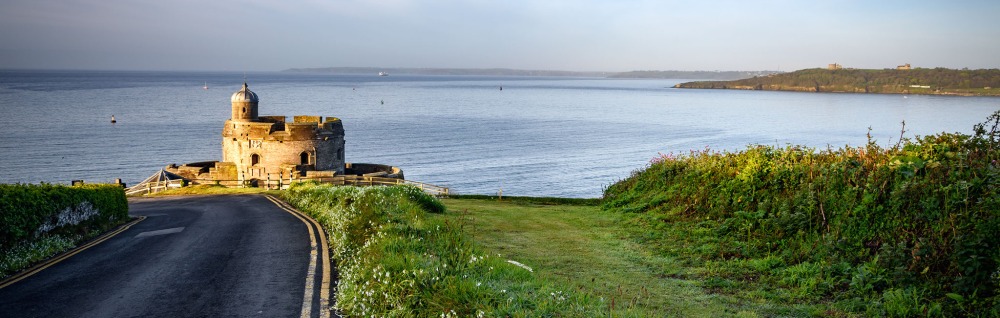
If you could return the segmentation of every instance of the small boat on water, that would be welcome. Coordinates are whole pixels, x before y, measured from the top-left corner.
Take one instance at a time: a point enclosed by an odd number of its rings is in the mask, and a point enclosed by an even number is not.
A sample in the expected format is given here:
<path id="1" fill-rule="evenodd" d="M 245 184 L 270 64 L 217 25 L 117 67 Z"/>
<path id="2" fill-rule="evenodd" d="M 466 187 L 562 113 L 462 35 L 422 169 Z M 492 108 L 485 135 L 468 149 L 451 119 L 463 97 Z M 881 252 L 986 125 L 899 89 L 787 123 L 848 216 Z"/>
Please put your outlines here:
<path id="1" fill-rule="evenodd" d="M 111 115 L 111 123 L 114 124 L 117 122 L 115 116 L 113 115 Z"/>
<path id="2" fill-rule="evenodd" d="M 209 88 L 207 84 L 207 81 L 206 81 L 203 87 L 204 90 L 208 90 Z"/>
<path id="3" fill-rule="evenodd" d="M 389 75 L 388 72 L 378 72 L 378 76 L 387 76 Z"/>

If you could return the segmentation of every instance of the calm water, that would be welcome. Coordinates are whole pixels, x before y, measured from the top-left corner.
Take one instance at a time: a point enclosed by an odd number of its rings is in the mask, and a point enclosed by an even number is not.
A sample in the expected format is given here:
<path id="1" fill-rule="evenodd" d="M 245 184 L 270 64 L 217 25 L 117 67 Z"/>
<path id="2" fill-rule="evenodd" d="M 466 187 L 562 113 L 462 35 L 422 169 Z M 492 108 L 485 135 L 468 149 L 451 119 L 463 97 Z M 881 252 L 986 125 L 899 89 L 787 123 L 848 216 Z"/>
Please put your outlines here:
<path id="1" fill-rule="evenodd" d="M 907 136 L 932 134 L 944 131 L 971 133 L 971 128 L 1000 107 L 999 98 L 836 94 L 672 89 L 679 80 L 634 80 L 583 78 L 519 78 L 515 77 L 314 75 L 275 73 L 252 73 L 247 76 L 250 88 L 260 96 L 260 115 L 318 115 L 342 117 L 347 134 L 347 161 L 393 164 L 403 168 L 408 179 L 447 186 L 460 193 L 495 194 L 501 187 L 506 195 L 600 197 L 603 188 L 644 165 L 659 152 L 683 153 L 693 149 L 739 150 L 751 144 L 822 146 L 863 145 L 869 126 L 880 144 L 893 144 L 899 135 L 901 121 L 906 120 Z M 229 96 L 240 88 L 244 75 L 235 73 L 180 72 L 100 72 L 0 71 L 0 183 L 39 182 L 67 183 L 75 178 L 104 183 L 119 178 L 132 185 L 170 163 L 218 160 L 221 156 L 221 127 L 230 114 Z M 119 121 L 113 125 L 108 121 L 113 113 Z"/>

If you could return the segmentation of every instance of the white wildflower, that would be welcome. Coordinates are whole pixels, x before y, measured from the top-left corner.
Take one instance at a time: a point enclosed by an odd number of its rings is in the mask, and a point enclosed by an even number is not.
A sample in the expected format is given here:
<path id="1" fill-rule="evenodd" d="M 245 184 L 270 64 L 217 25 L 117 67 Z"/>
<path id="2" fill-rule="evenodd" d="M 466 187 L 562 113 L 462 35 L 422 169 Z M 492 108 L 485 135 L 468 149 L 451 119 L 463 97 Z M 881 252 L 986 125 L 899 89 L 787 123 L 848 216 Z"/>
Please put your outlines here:
<path id="1" fill-rule="evenodd" d="M 68 225 L 76 225 L 89 219 L 99 214 L 99 210 L 95 208 L 90 202 L 84 201 L 75 207 L 68 207 L 62 210 L 59 214 L 55 216 L 55 220 L 51 219 L 41 225 L 35 232 L 36 237 L 57 228 Z"/>

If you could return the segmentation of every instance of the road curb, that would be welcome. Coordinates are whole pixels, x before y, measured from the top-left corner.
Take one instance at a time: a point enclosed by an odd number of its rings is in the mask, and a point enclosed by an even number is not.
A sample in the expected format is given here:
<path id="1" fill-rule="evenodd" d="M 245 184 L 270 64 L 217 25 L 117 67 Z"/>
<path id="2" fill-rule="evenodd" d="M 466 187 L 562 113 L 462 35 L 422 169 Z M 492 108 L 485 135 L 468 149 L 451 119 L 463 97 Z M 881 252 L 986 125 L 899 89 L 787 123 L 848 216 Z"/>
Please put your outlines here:
<path id="1" fill-rule="evenodd" d="M 84 244 L 50 258 L 47 260 L 0 281 L 0 289 L 4 288 L 26 278 L 27 278 L 41 271 L 91 247 L 95 246 L 125 231 L 134 225 L 147 218 L 144 216 L 140 216 L 125 224 L 119 226 L 113 230 L 95 238 Z"/>
<path id="2" fill-rule="evenodd" d="M 265 195 L 265 197 L 280 208 L 298 218 L 306 225 L 309 232 L 312 248 L 310 258 L 310 269 L 307 274 L 306 289 L 301 317 L 312 317 L 311 308 L 312 294 L 316 282 L 314 277 L 317 273 L 315 261 L 318 258 L 321 263 L 322 271 L 320 285 L 320 308 L 319 317 L 323 318 L 330 317 L 332 309 L 329 295 L 331 283 L 331 269 L 329 248 L 325 232 L 318 222 L 306 214 L 299 211 L 289 204 L 270 195 Z"/>

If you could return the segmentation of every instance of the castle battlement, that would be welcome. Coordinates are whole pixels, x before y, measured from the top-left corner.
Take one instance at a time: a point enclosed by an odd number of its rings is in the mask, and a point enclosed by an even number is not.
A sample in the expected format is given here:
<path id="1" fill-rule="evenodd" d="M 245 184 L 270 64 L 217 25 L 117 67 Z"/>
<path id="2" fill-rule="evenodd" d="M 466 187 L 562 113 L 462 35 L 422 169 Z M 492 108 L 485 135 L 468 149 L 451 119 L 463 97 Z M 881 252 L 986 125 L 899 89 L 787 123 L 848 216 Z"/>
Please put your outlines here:
<path id="1" fill-rule="evenodd" d="M 285 140 L 303 140 L 339 136 L 344 136 L 343 123 L 338 117 L 327 117 L 325 121 L 319 121 L 320 116 L 294 116 L 292 122 L 285 122 L 286 116 L 261 116 L 255 121 L 227 121 L 223 130 L 223 138 Z"/>
<path id="2" fill-rule="evenodd" d="M 232 117 L 223 125 L 222 138 L 223 162 L 231 162 L 242 179 L 288 176 L 295 174 L 302 175 L 309 171 L 330 171 L 336 174 L 344 174 L 344 131 L 342 121 L 335 117 L 312 116 L 302 115 L 293 116 L 291 122 L 287 121 L 288 116 L 258 116 L 259 97 L 244 84 L 243 88 L 232 95 Z"/>

